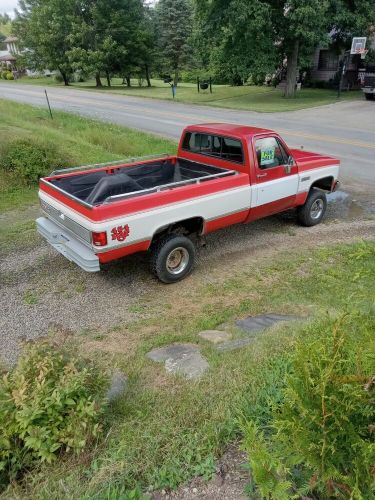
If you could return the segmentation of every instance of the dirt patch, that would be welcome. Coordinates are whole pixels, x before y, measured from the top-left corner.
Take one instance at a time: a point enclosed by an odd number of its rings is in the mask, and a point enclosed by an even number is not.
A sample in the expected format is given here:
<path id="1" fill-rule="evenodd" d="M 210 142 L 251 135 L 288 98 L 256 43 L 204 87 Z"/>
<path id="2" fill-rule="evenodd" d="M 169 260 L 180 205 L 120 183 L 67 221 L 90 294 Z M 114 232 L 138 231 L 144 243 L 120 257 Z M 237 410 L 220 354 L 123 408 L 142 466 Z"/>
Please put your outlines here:
<path id="1" fill-rule="evenodd" d="M 225 452 L 220 459 L 216 468 L 216 472 L 212 480 L 206 481 L 198 476 L 187 484 L 180 486 L 175 492 L 165 492 L 167 491 L 156 492 L 151 495 L 152 500 L 172 499 L 179 500 L 196 500 L 200 499 L 209 500 L 245 500 L 249 497 L 245 494 L 245 489 L 251 478 L 250 473 L 246 467 L 247 462 L 245 453 L 239 450 L 238 446 L 232 444 Z"/>

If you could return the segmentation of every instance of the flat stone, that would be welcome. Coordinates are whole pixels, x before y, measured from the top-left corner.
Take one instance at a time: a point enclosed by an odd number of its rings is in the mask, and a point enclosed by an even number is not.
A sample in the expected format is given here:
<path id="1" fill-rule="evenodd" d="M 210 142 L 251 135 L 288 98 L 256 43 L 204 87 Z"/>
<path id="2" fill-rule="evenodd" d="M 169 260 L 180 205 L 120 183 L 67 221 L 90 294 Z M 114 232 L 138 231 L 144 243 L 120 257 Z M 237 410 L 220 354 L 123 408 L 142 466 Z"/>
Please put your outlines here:
<path id="1" fill-rule="evenodd" d="M 195 379 L 200 377 L 209 367 L 209 366 L 206 360 L 201 354 L 198 346 L 191 344 L 172 344 L 172 345 L 154 349 L 146 355 L 148 358 L 156 362 L 164 362 L 166 370 L 171 373 L 177 373 L 188 379 Z"/>
<path id="2" fill-rule="evenodd" d="M 222 352 L 231 351 L 236 349 L 241 348 L 253 342 L 255 338 L 251 337 L 247 337 L 243 338 L 237 339 L 234 340 L 222 343 L 221 344 L 216 346 L 217 351 Z"/>
<path id="3" fill-rule="evenodd" d="M 128 378 L 123 372 L 116 370 L 112 376 L 110 387 L 107 391 L 106 397 L 110 403 L 117 399 L 126 391 L 128 380 Z"/>
<path id="4" fill-rule="evenodd" d="M 301 319 L 296 316 L 292 315 L 275 314 L 271 313 L 269 314 L 253 316 L 249 316 L 246 318 L 236 321 L 236 325 L 241 329 L 247 332 L 258 332 L 267 328 L 278 322 L 283 321 L 289 321 Z"/>
<path id="5" fill-rule="evenodd" d="M 231 338 L 231 334 L 227 332 L 223 331 L 215 330 L 206 330 L 198 333 L 199 336 L 204 339 L 214 344 L 223 343 L 221 342 L 229 341 Z"/>

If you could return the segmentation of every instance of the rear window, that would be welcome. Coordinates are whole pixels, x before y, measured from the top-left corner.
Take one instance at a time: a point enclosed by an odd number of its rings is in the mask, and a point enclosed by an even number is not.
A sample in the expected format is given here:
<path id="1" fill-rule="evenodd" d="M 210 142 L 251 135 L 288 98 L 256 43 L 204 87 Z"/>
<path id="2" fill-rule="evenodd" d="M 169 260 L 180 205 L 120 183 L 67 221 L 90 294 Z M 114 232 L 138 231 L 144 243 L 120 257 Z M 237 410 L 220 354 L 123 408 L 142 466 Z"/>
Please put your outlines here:
<path id="1" fill-rule="evenodd" d="M 183 150 L 191 152 L 215 157 L 227 161 L 238 163 L 243 163 L 243 154 L 242 145 L 240 140 L 219 136 L 194 132 L 187 132 L 184 138 L 182 148 Z"/>

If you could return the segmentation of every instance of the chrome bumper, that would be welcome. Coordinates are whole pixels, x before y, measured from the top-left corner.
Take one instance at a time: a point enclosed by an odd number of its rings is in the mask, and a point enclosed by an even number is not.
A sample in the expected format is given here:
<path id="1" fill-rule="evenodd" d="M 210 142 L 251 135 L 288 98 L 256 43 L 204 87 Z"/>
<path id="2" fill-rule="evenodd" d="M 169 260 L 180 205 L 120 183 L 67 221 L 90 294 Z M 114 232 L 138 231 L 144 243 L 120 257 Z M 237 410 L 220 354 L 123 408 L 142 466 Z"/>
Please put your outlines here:
<path id="1" fill-rule="evenodd" d="M 36 220 L 37 230 L 39 234 L 47 240 L 47 242 L 68 259 L 76 264 L 84 270 L 88 272 L 95 272 L 100 271 L 100 267 L 99 260 L 93 250 L 89 248 L 74 238 L 72 234 L 65 230 L 49 219 L 44 217 L 41 217 Z"/>

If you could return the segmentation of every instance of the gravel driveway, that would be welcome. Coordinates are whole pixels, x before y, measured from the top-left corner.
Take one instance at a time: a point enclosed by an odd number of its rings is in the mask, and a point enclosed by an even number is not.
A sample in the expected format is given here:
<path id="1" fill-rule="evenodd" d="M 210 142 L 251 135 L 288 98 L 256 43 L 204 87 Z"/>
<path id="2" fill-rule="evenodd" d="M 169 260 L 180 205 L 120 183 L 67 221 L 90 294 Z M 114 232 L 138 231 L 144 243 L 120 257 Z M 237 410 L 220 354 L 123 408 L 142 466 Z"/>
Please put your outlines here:
<path id="1" fill-rule="evenodd" d="M 19 350 L 20 341 L 38 338 L 56 329 L 77 334 L 108 331 L 112 327 L 120 328 L 130 321 L 148 314 L 136 306 L 141 297 L 159 297 L 164 293 L 170 293 L 170 286 L 162 285 L 149 274 L 147 254 L 135 255 L 108 265 L 99 273 L 92 274 L 86 273 L 68 261 L 39 239 L 36 246 L 30 249 L 17 248 L 17 252 L 9 251 L 3 254 L 0 265 L 0 350 L 2 361 L 12 364 L 16 361 Z M 309 229 L 297 226 L 292 215 L 287 214 L 262 220 L 249 225 L 238 225 L 208 236 L 206 247 L 199 250 L 196 269 L 189 278 L 173 286 L 177 294 L 180 288 L 190 287 L 192 292 L 204 282 L 211 282 L 224 271 L 229 274 L 238 265 L 256 262 L 268 255 L 276 255 L 282 251 L 375 237 L 375 220 L 369 220 L 365 210 L 360 205 L 371 212 L 375 209 L 371 192 L 359 191 L 360 201 L 354 203 L 350 197 L 344 197 L 329 206 L 325 223 Z"/>

